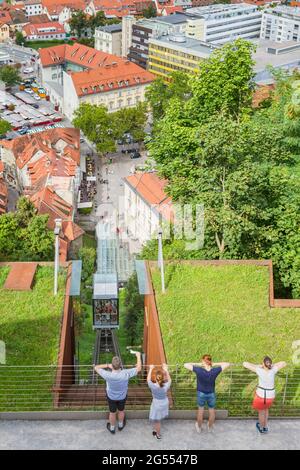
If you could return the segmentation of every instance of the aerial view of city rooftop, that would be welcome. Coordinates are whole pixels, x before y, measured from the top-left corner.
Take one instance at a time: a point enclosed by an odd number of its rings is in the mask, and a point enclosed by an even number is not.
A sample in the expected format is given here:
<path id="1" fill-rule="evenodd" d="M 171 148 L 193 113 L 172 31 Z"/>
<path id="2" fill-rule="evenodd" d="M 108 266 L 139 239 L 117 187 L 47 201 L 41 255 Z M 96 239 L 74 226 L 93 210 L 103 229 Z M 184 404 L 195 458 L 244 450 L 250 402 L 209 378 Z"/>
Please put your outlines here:
<path id="1" fill-rule="evenodd" d="M 97 450 L 101 463 L 135 466 L 138 460 L 151 464 L 196 464 L 203 450 L 300 450 L 300 0 L 235 0 L 0 0 L 0 450 Z"/>

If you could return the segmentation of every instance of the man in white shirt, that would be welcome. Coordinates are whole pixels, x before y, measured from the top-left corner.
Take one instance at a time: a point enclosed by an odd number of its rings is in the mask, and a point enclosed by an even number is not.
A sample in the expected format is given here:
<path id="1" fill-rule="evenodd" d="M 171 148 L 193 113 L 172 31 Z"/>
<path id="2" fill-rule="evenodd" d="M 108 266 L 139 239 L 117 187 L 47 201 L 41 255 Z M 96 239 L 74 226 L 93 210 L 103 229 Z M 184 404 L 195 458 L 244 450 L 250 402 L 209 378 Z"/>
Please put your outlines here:
<path id="1" fill-rule="evenodd" d="M 112 359 L 112 364 L 104 364 L 95 366 L 95 370 L 106 382 L 106 391 L 110 414 L 109 415 L 109 421 L 107 424 L 107 429 L 111 434 L 115 434 L 116 420 L 116 416 L 118 412 L 118 428 L 121 432 L 126 425 L 125 412 L 126 398 L 127 400 L 128 384 L 130 379 L 138 375 L 142 368 L 141 353 L 137 351 L 136 355 L 137 359 L 137 363 L 135 368 L 127 369 L 121 369 L 121 360 L 117 356 Z"/>

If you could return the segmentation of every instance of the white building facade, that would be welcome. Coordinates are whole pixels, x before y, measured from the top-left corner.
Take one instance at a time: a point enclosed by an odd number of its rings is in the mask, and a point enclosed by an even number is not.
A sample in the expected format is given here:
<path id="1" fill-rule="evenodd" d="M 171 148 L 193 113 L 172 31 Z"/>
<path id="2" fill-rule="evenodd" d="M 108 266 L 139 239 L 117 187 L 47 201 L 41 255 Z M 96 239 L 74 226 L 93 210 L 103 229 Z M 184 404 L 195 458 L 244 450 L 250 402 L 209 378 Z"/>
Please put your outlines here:
<path id="1" fill-rule="evenodd" d="M 186 10 L 187 22 L 185 34 L 189 37 L 207 42 L 218 44 L 222 44 L 239 38 L 248 39 L 252 39 L 259 38 L 260 34 L 262 18 L 262 13 L 257 6 L 248 4 L 240 3 L 242 4 L 219 4 L 201 7 L 197 7 Z"/>
<path id="2" fill-rule="evenodd" d="M 26 14 L 28 17 L 37 15 L 41 15 L 43 12 L 43 8 L 42 1 L 40 0 L 25 0 L 24 5 L 25 3 L 25 10 Z"/>
<path id="3" fill-rule="evenodd" d="M 95 49 L 106 53 L 115 55 L 122 56 L 122 24 L 114 24 L 109 26 L 99 27 L 95 29 Z"/>
<path id="4" fill-rule="evenodd" d="M 300 43 L 300 8 L 279 6 L 268 10 L 263 13 L 261 31 L 261 38 L 277 42 L 295 41 Z"/>

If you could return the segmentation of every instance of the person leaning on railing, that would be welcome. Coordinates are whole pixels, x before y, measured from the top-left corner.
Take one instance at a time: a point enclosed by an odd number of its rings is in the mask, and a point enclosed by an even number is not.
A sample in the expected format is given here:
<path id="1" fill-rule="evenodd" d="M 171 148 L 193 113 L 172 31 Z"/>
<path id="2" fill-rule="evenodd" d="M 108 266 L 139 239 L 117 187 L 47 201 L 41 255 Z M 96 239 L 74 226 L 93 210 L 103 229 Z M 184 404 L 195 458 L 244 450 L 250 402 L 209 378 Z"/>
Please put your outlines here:
<path id="1" fill-rule="evenodd" d="M 96 365 L 95 370 L 106 382 L 106 392 L 109 409 L 109 421 L 107 424 L 107 429 L 111 434 L 115 434 L 116 420 L 117 414 L 118 412 L 118 427 L 119 431 L 123 430 L 126 424 L 125 408 L 127 397 L 129 380 L 133 377 L 137 376 L 142 369 L 141 352 L 135 352 L 137 360 L 136 367 L 129 369 L 121 369 L 121 361 L 119 357 L 113 357 L 111 364 Z"/>
<path id="2" fill-rule="evenodd" d="M 252 405 L 253 409 L 258 410 L 259 422 L 256 423 L 257 431 L 263 434 L 268 433 L 268 426 L 269 410 L 273 403 L 275 398 L 275 376 L 279 370 L 287 366 L 287 363 L 283 361 L 273 365 L 271 357 L 266 356 L 261 365 L 257 365 L 244 361 L 243 366 L 249 370 L 257 374 L 259 379 L 258 385 L 256 391 Z"/>
<path id="3" fill-rule="evenodd" d="M 169 413 L 169 403 L 168 392 L 170 388 L 171 384 L 171 378 L 166 364 L 163 364 L 162 367 L 155 370 L 153 365 L 149 365 L 149 370 L 147 378 L 147 382 L 152 394 L 153 399 L 151 405 L 149 418 L 153 425 L 153 429 L 152 434 L 157 440 L 161 439 L 161 421 L 167 417 Z"/>
<path id="4" fill-rule="evenodd" d="M 227 362 L 213 363 L 210 355 L 207 354 L 202 357 L 202 363 L 185 363 L 184 366 L 187 369 L 196 373 L 197 379 L 197 398 L 198 408 L 197 419 L 195 425 L 196 431 L 201 434 L 202 430 L 205 404 L 207 404 L 209 411 L 209 418 L 207 426 L 208 432 L 212 432 L 215 420 L 215 408 L 216 402 L 215 383 L 218 376 L 221 372 L 228 368 L 231 364 Z"/>

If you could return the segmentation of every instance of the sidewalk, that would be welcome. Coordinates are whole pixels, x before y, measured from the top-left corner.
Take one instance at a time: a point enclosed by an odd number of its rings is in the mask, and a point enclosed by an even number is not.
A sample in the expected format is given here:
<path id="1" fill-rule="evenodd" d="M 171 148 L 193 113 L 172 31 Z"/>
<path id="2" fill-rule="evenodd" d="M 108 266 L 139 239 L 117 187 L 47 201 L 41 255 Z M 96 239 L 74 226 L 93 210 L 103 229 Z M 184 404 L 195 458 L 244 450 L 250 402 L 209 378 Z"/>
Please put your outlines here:
<path id="1" fill-rule="evenodd" d="M 148 450 L 168 450 L 235 449 L 295 450 L 300 448 L 300 420 L 270 421 L 270 433 L 266 435 L 258 435 L 255 429 L 255 421 L 230 420 L 217 422 L 214 434 L 197 434 L 194 427 L 194 422 L 173 420 L 165 422 L 163 429 L 163 437 L 162 441 L 157 441 L 152 437 L 151 428 L 148 422 L 144 420 L 130 420 L 122 433 L 118 432 L 113 436 L 109 434 L 105 427 L 106 422 L 102 421 L 0 421 L 0 450 L 30 449 L 37 450 L 41 449 L 90 450 L 135 450 L 139 449 Z"/>

